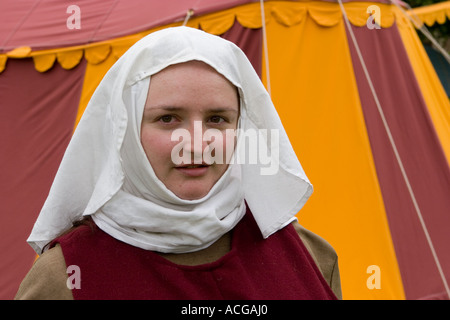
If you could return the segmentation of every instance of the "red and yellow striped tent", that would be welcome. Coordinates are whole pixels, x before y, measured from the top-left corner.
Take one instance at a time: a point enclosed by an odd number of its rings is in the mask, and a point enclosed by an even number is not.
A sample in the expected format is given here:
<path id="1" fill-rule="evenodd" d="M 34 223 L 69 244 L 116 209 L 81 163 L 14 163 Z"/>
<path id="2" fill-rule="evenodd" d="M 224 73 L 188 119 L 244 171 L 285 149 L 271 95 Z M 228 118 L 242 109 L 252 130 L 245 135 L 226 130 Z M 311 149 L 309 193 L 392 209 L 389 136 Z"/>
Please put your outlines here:
<path id="1" fill-rule="evenodd" d="M 73 130 L 95 88 L 111 65 L 137 40 L 158 29 L 184 24 L 230 39 L 245 51 L 268 88 L 299 158 L 314 187 L 314 194 L 297 216 L 304 226 L 327 239 L 338 252 L 344 299 L 405 299 L 448 298 L 450 275 L 450 169 L 450 104 L 412 24 L 399 6 L 383 1 L 362 2 L 344 1 L 343 5 L 330 1 L 187 0 L 175 2 L 134 0 L 77 1 L 76 6 L 53 0 L 4 2 L 0 11 L 0 163 L 1 229 L 0 298 L 11 299 L 36 256 L 25 242 L 44 201 Z M 450 1 L 426 13 L 425 21 L 434 17 L 440 22 L 450 17 Z"/>

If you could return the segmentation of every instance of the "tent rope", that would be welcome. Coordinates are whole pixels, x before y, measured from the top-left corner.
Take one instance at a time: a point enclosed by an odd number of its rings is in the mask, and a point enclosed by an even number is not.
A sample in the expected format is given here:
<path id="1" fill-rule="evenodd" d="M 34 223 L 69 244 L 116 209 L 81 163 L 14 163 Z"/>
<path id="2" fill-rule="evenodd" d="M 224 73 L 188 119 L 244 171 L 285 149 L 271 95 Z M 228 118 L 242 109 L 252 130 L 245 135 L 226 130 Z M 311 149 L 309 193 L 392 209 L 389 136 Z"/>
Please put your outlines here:
<path id="1" fill-rule="evenodd" d="M 444 273 L 427 228 L 413 190 L 398 151 L 389 126 L 387 122 L 382 108 L 375 90 L 364 60 L 359 47 L 348 18 L 344 7 L 341 0 L 337 0 L 340 6 L 347 28 L 361 64 L 372 94 L 379 113 L 390 143 L 401 171 L 401 173 L 406 185 L 417 215 L 424 233 L 435 263 L 439 273 L 447 295 L 450 300 L 450 290 Z"/>
<path id="2" fill-rule="evenodd" d="M 393 4 L 402 12 L 404 16 L 408 18 L 416 28 L 417 29 L 421 31 L 423 35 L 427 37 L 437 49 L 444 57 L 449 64 L 450 64 L 450 56 L 446 51 L 437 41 L 431 34 L 424 24 L 418 16 L 414 14 L 414 18 L 403 9 L 397 2 L 398 1 L 390 0 L 392 4 Z M 412 8 L 407 3 L 403 3 L 408 7 L 409 12 L 413 13 Z"/>
<path id="3" fill-rule="evenodd" d="M 268 48 L 267 37 L 266 28 L 265 15 L 264 0 L 260 0 L 261 17 L 262 23 L 263 40 L 263 44 L 266 72 L 266 77 L 267 91 L 271 97 L 270 71 L 269 73 L 269 61 Z"/>

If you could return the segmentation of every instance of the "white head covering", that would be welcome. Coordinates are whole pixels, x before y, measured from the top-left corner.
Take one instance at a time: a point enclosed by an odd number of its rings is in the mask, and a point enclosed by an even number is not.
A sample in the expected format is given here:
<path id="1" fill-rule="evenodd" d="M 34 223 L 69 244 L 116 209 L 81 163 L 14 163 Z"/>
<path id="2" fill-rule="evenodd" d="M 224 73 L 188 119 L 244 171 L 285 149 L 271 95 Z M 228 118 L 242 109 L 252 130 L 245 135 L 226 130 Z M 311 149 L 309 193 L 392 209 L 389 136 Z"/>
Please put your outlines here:
<path id="1" fill-rule="evenodd" d="M 152 33 L 139 41 L 128 50 L 106 74 L 91 99 L 67 149 L 56 176 L 47 199 L 27 241 L 40 254 L 45 245 L 83 216 L 91 215 L 95 222 L 101 229 L 115 238 L 143 249 L 165 252 L 191 252 L 207 247 L 235 226 L 245 213 L 245 200 L 250 208 L 264 238 L 269 236 L 293 220 L 312 192 L 312 188 L 294 152 L 271 100 L 255 71 L 243 52 L 231 42 L 199 30 L 185 27 L 175 27 Z M 183 200 L 167 189 L 154 173 L 140 142 L 140 129 L 143 111 L 152 75 L 171 65 L 193 60 L 203 61 L 225 77 L 239 89 L 241 103 L 240 128 L 244 131 L 266 129 L 268 134 L 274 132 L 277 141 L 264 140 L 267 153 L 271 154 L 277 170 L 267 173 L 267 163 L 242 163 L 237 158 L 205 197 L 197 200 Z M 240 138 L 237 148 L 243 145 Z"/>

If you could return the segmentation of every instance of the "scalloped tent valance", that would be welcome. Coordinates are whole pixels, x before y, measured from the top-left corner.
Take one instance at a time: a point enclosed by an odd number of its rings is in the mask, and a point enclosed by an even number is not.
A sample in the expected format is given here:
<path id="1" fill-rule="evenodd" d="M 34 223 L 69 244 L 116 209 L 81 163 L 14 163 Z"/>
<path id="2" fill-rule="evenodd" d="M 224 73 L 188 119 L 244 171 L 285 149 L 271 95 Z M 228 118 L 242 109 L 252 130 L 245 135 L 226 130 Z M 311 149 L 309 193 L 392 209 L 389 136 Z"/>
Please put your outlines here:
<path id="1" fill-rule="evenodd" d="M 101 63 L 111 54 L 118 58 L 124 52 L 124 48 L 128 47 L 142 37 L 162 27 L 132 35 L 91 44 L 51 49 L 39 51 L 33 51 L 28 47 L 20 47 L 0 55 L 0 73 L 4 70 L 8 58 L 25 58 L 32 57 L 37 71 L 44 72 L 50 69 L 56 60 L 64 69 L 71 69 L 78 65 L 84 55 L 88 63 L 95 64 Z M 342 13 L 338 4 L 318 1 L 310 2 L 294 2 L 276 1 L 265 3 L 265 24 L 278 23 L 288 28 L 301 23 L 308 14 L 316 24 L 325 27 L 333 27 L 343 20 Z M 188 26 L 201 29 L 216 35 L 222 34 L 229 30 L 237 20 L 243 27 L 254 29 L 262 27 L 260 7 L 259 3 L 251 3 L 218 12 L 195 17 L 188 21 Z M 368 3 L 349 2 L 344 5 L 351 23 L 356 26 L 365 26 L 369 15 L 367 11 Z M 395 8 L 391 5 L 376 3 L 381 8 L 381 27 L 386 28 L 391 27 L 396 18 Z M 181 25 L 182 21 L 165 25 L 165 27 Z"/>
<path id="2" fill-rule="evenodd" d="M 436 22 L 440 24 L 444 24 L 448 18 L 450 21 L 450 1 L 445 2 L 438 3 L 431 5 L 425 6 L 412 9 L 411 15 L 416 16 L 423 22 L 428 26 L 433 26 Z"/>

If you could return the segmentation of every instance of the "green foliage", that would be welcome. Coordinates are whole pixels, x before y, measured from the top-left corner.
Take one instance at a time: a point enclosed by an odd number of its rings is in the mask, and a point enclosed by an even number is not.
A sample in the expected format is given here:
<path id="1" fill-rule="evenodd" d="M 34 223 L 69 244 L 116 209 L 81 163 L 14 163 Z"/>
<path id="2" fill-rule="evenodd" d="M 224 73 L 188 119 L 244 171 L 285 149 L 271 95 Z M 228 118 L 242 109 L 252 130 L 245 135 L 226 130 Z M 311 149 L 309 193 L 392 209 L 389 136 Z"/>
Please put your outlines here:
<path id="1" fill-rule="evenodd" d="M 450 21 L 448 18 L 445 23 L 441 25 L 438 23 L 436 23 L 432 26 L 427 28 L 436 40 L 449 52 L 450 46 Z M 406 0 L 405 2 L 409 4 L 413 8 L 429 5 L 441 2 L 448 1 L 446 0 Z M 423 43 L 427 45 L 431 45 L 431 43 L 426 37 L 422 35 L 419 31 L 418 33 Z"/>
<path id="2" fill-rule="evenodd" d="M 406 0 L 405 2 L 409 4 L 412 8 L 424 6 L 433 4 L 446 1 L 447 0 Z"/>

